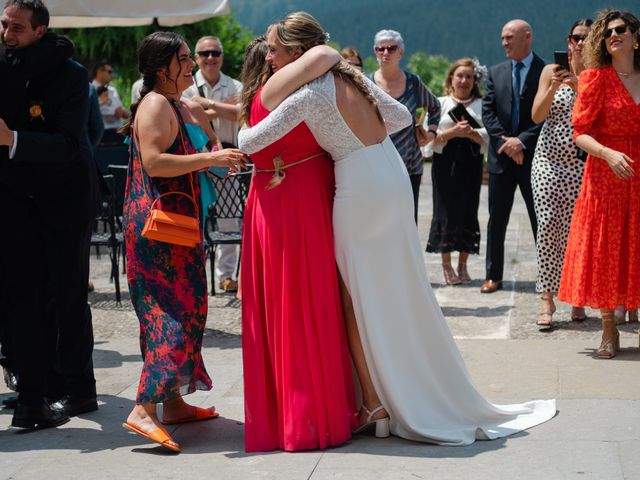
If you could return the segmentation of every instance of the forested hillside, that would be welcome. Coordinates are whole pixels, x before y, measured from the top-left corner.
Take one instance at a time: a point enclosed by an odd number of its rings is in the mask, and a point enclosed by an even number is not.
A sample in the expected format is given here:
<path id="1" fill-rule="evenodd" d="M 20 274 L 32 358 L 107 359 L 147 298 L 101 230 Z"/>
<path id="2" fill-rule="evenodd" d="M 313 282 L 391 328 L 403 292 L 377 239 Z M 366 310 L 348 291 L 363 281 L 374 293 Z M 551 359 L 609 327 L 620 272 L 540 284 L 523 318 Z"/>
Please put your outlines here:
<path id="1" fill-rule="evenodd" d="M 534 50 L 544 58 L 552 59 L 554 50 L 563 49 L 567 30 L 575 19 L 594 16 L 594 12 L 610 4 L 601 0 L 534 0 L 512 1 L 472 0 L 232 0 L 233 13 L 236 20 L 256 33 L 262 33 L 268 24 L 283 17 L 286 13 L 302 9 L 314 15 L 331 34 L 331 38 L 342 46 L 354 45 L 367 56 L 371 55 L 373 36 L 379 29 L 388 28 L 401 31 L 406 44 L 405 60 L 415 51 L 423 51 L 429 54 L 441 54 L 451 59 L 467 56 L 476 56 L 484 63 L 491 64 L 501 61 L 504 57 L 500 44 L 500 30 L 505 22 L 513 18 L 523 18 L 531 24 L 534 30 Z M 640 0 L 615 0 L 616 8 L 628 9 L 640 16 Z"/>

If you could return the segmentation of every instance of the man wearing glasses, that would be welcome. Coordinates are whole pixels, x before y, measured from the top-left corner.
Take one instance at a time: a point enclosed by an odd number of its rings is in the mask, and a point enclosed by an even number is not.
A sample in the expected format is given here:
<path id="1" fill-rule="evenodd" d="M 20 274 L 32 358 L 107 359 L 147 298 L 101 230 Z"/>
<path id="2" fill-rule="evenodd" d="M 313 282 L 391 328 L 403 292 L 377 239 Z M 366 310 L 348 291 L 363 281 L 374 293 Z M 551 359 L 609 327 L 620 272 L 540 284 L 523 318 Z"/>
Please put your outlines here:
<path id="1" fill-rule="evenodd" d="M 224 74 L 221 70 L 224 58 L 223 47 L 219 38 L 212 36 L 206 36 L 199 39 L 196 45 L 195 60 L 198 66 L 193 85 L 183 93 L 185 97 L 197 102 L 204 108 L 216 133 L 224 147 L 236 147 L 238 134 L 242 84 L 238 81 Z M 219 288 L 224 291 L 229 292 L 237 291 L 238 286 L 237 281 L 232 278 L 237 262 L 237 245 L 221 245 L 217 248 L 216 273 Z M 217 219 L 219 231 L 238 231 L 237 221 L 233 219 Z"/>
<path id="2" fill-rule="evenodd" d="M 106 60 L 102 60 L 95 65 L 93 69 L 93 79 L 92 83 L 95 88 L 103 87 L 107 88 L 107 97 L 104 102 L 100 102 L 100 110 L 103 116 L 104 128 L 112 134 L 122 125 L 124 119 L 129 118 L 130 112 L 123 107 L 117 90 L 110 84 L 113 79 L 113 70 L 110 64 Z M 117 137 L 115 141 L 120 145 L 122 142 L 122 137 Z M 107 136 L 110 134 L 106 132 Z"/>

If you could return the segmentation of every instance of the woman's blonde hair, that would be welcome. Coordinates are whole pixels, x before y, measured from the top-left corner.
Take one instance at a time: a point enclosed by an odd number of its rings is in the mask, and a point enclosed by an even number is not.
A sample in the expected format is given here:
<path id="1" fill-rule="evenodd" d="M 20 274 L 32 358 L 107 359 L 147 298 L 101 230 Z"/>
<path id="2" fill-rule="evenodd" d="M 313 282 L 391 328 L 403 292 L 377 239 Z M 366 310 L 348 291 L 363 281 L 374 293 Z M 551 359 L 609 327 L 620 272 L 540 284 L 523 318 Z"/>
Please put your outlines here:
<path id="1" fill-rule="evenodd" d="M 476 71 L 476 61 L 471 58 L 461 58 L 452 63 L 449 68 L 443 85 L 445 95 L 449 95 L 453 93 L 452 79 L 456 70 L 461 67 L 467 67 L 471 68 L 473 72 L 474 84 L 471 93 L 472 98 L 481 98 L 482 96 L 479 86 L 479 75 Z"/>
<path id="2" fill-rule="evenodd" d="M 299 52 L 303 53 L 315 46 L 326 44 L 330 35 L 325 31 L 317 20 L 311 15 L 305 12 L 295 12 L 288 15 L 281 21 L 270 26 L 267 30 L 267 34 L 273 33 L 278 41 L 291 53 Z M 363 74 L 343 60 L 335 65 L 331 70 L 335 75 L 355 88 L 375 107 L 378 117 L 383 120 L 377 108 L 377 102 L 374 98 Z"/>
<path id="3" fill-rule="evenodd" d="M 327 43 L 328 35 L 317 20 L 311 15 L 305 12 L 295 12 L 288 15 L 282 20 L 269 26 L 266 34 L 273 33 L 277 39 L 291 54 L 298 50 L 302 53 L 317 45 L 323 45 Z"/>
<path id="4" fill-rule="evenodd" d="M 607 25 L 613 20 L 622 19 L 631 32 L 635 42 L 638 43 L 638 32 L 640 28 L 640 22 L 634 15 L 629 12 L 611 9 L 606 9 L 599 12 L 596 19 L 592 25 L 584 46 L 583 55 L 585 67 L 590 68 L 599 68 L 611 64 L 611 56 L 607 50 L 604 35 L 607 29 Z M 634 68 L 640 69 L 640 48 L 634 49 Z"/>
<path id="5" fill-rule="evenodd" d="M 265 83 L 271 74 L 271 70 L 269 65 L 265 59 L 268 52 L 266 37 L 262 35 L 257 37 L 248 44 L 245 51 L 244 61 L 241 73 L 241 80 L 243 87 L 241 114 L 241 123 L 248 123 L 252 101 L 260 87 Z"/>

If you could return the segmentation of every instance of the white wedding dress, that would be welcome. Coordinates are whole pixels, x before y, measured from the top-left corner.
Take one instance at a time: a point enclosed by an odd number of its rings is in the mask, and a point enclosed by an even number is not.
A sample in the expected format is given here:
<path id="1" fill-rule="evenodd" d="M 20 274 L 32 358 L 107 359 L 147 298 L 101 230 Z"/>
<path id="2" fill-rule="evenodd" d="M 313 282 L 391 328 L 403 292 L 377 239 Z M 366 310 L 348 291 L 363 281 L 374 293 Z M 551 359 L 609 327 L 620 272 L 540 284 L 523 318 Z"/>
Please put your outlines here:
<path id="1" fill-rule="evenodd" d="M 388 136 L 381 144 L 364 146 L 343 121 L 336 104 L 334 76 L 329 73 L 303 87 L 288 98 L 264 120 L 252 128 L 240 131 L 239 148 L 249 154 L 261 150 L 302 122 L 306 123 L 318 142 L 335 160 L 336 193 L 333 217 L 337 264 L 352 299 L 366 359 L 375 388 L 390 417 L 391 433 L 408 439 L 446 445 L 468 445 L 479 439 L 493 439 L 510 435 L 551 419 L 556 413 L 555 400 L 540 400 L 514 405 L 493 405 L 483 398 L 472 384 L 463 361 L 427 278 L 422 250 L 413 216 L 412 192 L 406 168 Z M 392 133 L 411 124 L 412 118 L 406 108 L 369 81 L 388 132 Z M 296 175 L 294 165 L 286 175 Z"/>

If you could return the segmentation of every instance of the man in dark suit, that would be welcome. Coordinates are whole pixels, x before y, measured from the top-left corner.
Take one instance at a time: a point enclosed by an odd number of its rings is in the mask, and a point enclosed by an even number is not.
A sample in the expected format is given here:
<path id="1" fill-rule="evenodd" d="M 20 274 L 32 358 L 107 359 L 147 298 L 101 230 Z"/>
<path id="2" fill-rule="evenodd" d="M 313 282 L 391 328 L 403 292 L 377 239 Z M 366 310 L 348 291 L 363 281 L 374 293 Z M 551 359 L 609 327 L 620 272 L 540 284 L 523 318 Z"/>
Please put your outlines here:
<path id="1" fill-rule="evenodd" d="M 502 288 L 504 261 L 504 240 L 516 190 L 518 186 L 526 204 L 535 240 L 537 228 L 530 177 L 532 161 L 537 140 L 541 127 L 532 121 L 531 110 L 544 62 L 531 51 L 532 30 L 529 24 L 522 20 L 511 20 L 502 29 L 502 45 L 509 60 L 490 68 L 485 96 L 483 100 L 482 119 L 490 138 L 489 161 L 489 221 L 488 226 L 485 282 L 481 288 L 481 293 L 491 293 Z"/>
<path id="2" fill-rule="evenodd" d="M 12 422 L 14 426 L 24 428 L 56 426 L 68 421 L 68 416 L 97 409 L 92 360 L 93 338 L 90 311 L 87 302 L 89 247 L 92 223 L 97 207 L 96 168 L 91 158 L 86 131 L 88 108 L 88 79 L 86 69 L 67 58 L 25 83 L 24 92 L 10 119 L 0 118 L 0 197 L 6 229 L 0 237 L 0 270 L 6 279 L 6 316 L 18 377 L 19 398 Z M 29 47 L 39 44 L 47 29 L 49 14 L 41 0 L 8 0 L 2 14 L 0 37 L 6 48 L 4 62 L 9 64 L 8 78 L 16 80 L 21 64 L 28 62 Z M 47 400 L 53 397 L 62 397 L 57 409 L 52 408 Z M 57 328 L 57 346 L 51 344 L 56 338 L 48 333 Z"/>

